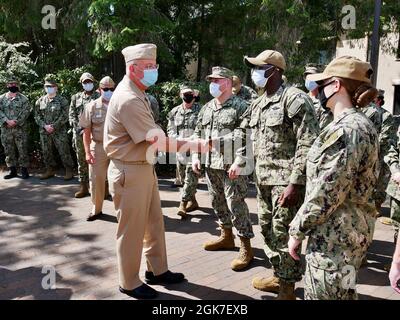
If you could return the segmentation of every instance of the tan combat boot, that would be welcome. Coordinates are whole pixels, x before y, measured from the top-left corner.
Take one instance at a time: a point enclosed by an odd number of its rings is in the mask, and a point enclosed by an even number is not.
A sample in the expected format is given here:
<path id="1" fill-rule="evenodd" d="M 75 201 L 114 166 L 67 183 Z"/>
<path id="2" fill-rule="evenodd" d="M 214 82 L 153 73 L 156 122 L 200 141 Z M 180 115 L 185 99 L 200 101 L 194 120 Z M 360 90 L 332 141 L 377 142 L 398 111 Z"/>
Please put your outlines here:
<path id="1" fill-rule="evenodd" d="M 232 228 L 222 228 L 221 226 L 221 233 L 220 237 L 216 240 L 207 242 L 203 245 L 204 249 L 208 251 L 223 250 L 227 250 L 234 249 L 235 246 L 234 241 L 234 237 L 232 232 Z"/>
<path id="2" fill-rule="evenodd" d="M 279 282 L 279 278 L 275 277 L 276 276 L 272 276 L 268 278 L 257 277 L 253 279 L 252 284 L 255 289 L 266 292 L 270 292 L 279 293 L 279 289 L 280 285 Z"/>
<path id="3" fill-rule="evenodd" d="M 186 208 L 186 212 L 191 212 L 196 210 L 200 207 L 199 206 L 196 199 L 195 200 L 195 197 L 193 201 L 189 201 Z"/>
<path id="4" fill-rule="evenodd" d="M 279 292 L 277 297 L 276 300 L 296 300 L 296 297 L 294 293 L 295 285 L 295 283 L 289 283 L 281 280 L 279 286 Z"/>
<path id="5" fill-rule="evenodd" d="M 181 200 L 180 205 L 178 209 L 177 215 L 181 216 L 183 220 L 187 215 L 187 206 L 188 202 L 186 201 L 182 201 Z"/>
<path id="6" fill-rule="evenodd" d="M 68 167 L 67 166 L 65 173 L 64 180 L 67 181 L 73 179 L 73 173 L 72 168 Z"/>
<path id="7" fill-rule="evenodd" d="M 231 262 L 231 266 L 232 270 L 237 271 L 238 271 L 242 270 L 248 266 L 253 259 L 254 257 L 253 251 L 251 245 L 250 239 L 246 238 L 240 237 L 241 245 L 239 253 L 239 256 Z"/>
<path id="8" fill-rule="evenodd" d="M 54 177 L 55 173 L 53 169 L 51 168 L 47 168 L 45 172 L 46 173 L 44 173 L 40 176 L 40 180 L 43 180 L 48 179 L 52 177 Z"/>
<path id="9" fill-rule="evenodd" d="M 89 195 L 88 183 L 86 182 L 80 182 L 80 187 L 79 191 L 75 193 L 75 198 L 81 198 L 85 197 Z"/>

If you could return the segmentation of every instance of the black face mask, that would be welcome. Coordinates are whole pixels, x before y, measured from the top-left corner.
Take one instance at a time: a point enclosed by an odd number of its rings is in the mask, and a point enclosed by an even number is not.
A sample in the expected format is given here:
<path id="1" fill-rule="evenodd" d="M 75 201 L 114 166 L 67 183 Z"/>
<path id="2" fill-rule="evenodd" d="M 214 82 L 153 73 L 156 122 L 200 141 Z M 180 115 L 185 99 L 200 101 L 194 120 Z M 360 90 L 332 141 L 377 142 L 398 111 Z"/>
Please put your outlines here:
<path id="1" fill-rule="evenodd" d="M 324 90 L 324 88 L 334 82 L 335 80 L 323 85 L 319 86 L 318 89 L 318 98 L 320 102 L 320 103 L 324 110 L 329 111 L 331 110 L 327 107 L 327 105 L 328 101 L 338 92 L 333 93 L 330 97 L 326 97 Z"/>
<path id="2" fill-rule="evenodd" d="M 194 96 L 191 94 L 185 94 L 187 95 L 183 95 L 183 99 L 186 103 L 190 103 L 194 100 Z"/>
<path id="3" fill-rule="evenodd" d="M 10 86 L 12 87 L 8 87 L 8 89 L 11 93 L 15 93 L 19 91 L 19 88 L 16 86 Z"/>

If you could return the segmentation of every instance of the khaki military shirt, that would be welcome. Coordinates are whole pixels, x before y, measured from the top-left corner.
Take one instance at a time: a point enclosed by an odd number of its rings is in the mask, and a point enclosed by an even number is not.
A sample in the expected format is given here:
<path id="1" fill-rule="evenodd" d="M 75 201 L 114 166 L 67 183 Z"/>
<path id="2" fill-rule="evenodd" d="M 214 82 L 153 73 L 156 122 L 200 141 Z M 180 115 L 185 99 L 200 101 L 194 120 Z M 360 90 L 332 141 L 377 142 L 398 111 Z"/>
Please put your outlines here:
<path id="1" fill-rule="evenodd" d="M 102 143 L 103 141 L 104 128 L 104 124 L 107 112 L 108 106 L 102 103 L 102 97 L 98 98 L 98 99 L 88 103 L 84 108 L 79 121 L 79 126 L 86 129 L 90 129 L 92 136 L 92 140 L 98 143 Z"/>
<path id="2" fill-rule="evenodd" d="M 307 179 L 305 200 L 302 206 L 291 223 L 289 234 L 302 241 L 308 234 L 307 262 L 316 267 L 326 270 L 338 270 L 346 265 L 352 265 L 358 268 L 370 243 L 370 228 L 368 221 L 374 216 L 376 211 L 374 203 L 370 201 L 379 173 L 378 154 L 379 146 L 377 132 L 371 123 L 362 112 L 353 108 L 344 112 L 321 133 L 312 146 L 307 157 Z"/>
<path id="3" fill-rule="evenodd" d="M 110 101 L 104 125 L 104 148 L 109 158 L 127 162 L 138 161 L 146 161 L 146 153 L 151 144 L 146 141 L 146 136 L 150 130 L 159 128 L 156 124 L 153 117 L 148 99 L 142 91 L 138 89 L 134 83 L 126 76 L 118 85 Z"/>
<path id="4" fill-rule="evenodd" d="M 215 169 L 225 170 L 228 169 L 235 159 L 237 146 L 233 143 L 231 143 L 233 137 L 238 136 L 236 132 L 239 128 L 242 118 L 243 113 L 247 110 L 248 104 L 242 99 L 236 96 L 232 96 L 220 106 L 215 98 L 204 105 L 199 114 L 198 121 L 194 135 L 195 138 L 211 139 L 215 141 L 216 149 L 206 154 L 206 166 Z M 194 159 L 200 157 L 196 152 L 194 155 Z"/>
<path id="5" fill-rule="evenodd" d="M 256 161 L 255 173 L 258 185 L 288 185 L 289 183 L 301 185 L 305 185 L 306 181 L 305 173 L 307 153 L 319 133 L 319 125 L 316 119 L 314 108 L 311 100 L 307 94 L 297 88 L 281 86 L 275 94 L 269 96 L 265 93 L 252 103 L 244 115 L 241 125 L 242 130 L 251 129 L 251 139 L 253 143 L 253 151 Z M 238 151 L 238 156 L 243 153 L 243 149 Z"/>
<path id="6" fill-rule="evenodd" d="M 69 109 L 68 100 L 61 96 L 57 94 L 52 100 L 47 95 L 43 96 L 36 101 L 35 108 L 35 120 L 39 127 L 42 132 L 45 131 L 44 126 L 47 125 L 51 125 L 57 130 L 64 128 L 68 122 L 68 111 Z"/>
<path id="7" fill-rule="evenodd" d="M 80 92 L 72 96 L 69 111 L 69 122 L 72 127 L 75 128 L 79 127 L 79 118 L 84 109 L 85 105 L 89 104 L 88 103 L 97 99 L 100 97 L 100 93 L 96 91 L 95 91 L 91 94 L 93 95 L 88 95 L 87 96 L 85 92 Z"/>
<path id="8" fill-rule="evenodd" d="M 17 120 L 17 127 L 23 127 L 26 123 L 26 121 L 29 116 L 31 111 L 31 107 L 30 107 L 28 98 L 21 93 L 17 93 L 14 98 L 10 98 L 8 92 L 0 96 L 0 125 L 5 125 L 7 120 Z"/>

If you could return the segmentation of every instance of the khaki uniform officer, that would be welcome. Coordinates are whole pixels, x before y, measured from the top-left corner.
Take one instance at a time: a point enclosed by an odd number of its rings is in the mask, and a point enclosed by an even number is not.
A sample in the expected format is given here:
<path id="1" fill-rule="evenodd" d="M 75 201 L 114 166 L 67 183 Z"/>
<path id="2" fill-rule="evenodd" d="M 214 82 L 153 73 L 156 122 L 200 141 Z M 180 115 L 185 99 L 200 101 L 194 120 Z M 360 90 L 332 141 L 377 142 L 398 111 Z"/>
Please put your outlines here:
<path id="1" fill-rule="evenodd" d="M 149 137 L 149 131 L 156 129 L 162 132 L 155 123 L 152 114 L 150 104 L 145 94 L 145 90 L 156 83 L 158 76 L 158 66 L 156 62 L 156 46 L 152 44 L 141 44 L 125 48 L 122 52 L 126 62 L 126 75 L 117 87 L 110 102 L 105 121 L 104 136 L 104 148 L 111 161 L 108 173 L 108 178 L 118 220 L 117 241 L 117 254 L 119 271 L 120 291 L 128 295 L 138 298 L 154 298 L 158 294 L 155 290 L 140 281 L 139 272 L 142 253 L 144 246 L 147 263 L 146 281 L 151 284 L 166 283 L 175 283 L 183 281 L 185 275 L 168 271 L 165 241 L 165 233 L 156 173 L 152 164 L 148 162 L 146 156 L 152 144 L 156 143 L 159 151 L 176 152 L 175 144 L 178 148 L 185 145 L 195 148 L 203 146 L 194 142 L 180 142 L 160 134 L 158 141 Z M 160 142 L 166 142 L 164 149 Z"/>
<path id="2" fill-rule="evenodd" d="M 84 128 L 83 137 L 83 142 L 87 161 L 89 165 L 89 178 L 92 202 L 94 206 L 86 221 L 93 221 L 100 217 L 102 213 L 102 209 L 106 191 L 106 185 L 107 171 L 109 164 L 109 159 L 104 150 L 103 143 L 104 123 L 109 103 L 115 87 L 114 81 L 109 77 L 104 77 L 100 82 L 100 87 L 101 97 L 91 102 L 85 106 L 79 120 L 79 126 Z"/>

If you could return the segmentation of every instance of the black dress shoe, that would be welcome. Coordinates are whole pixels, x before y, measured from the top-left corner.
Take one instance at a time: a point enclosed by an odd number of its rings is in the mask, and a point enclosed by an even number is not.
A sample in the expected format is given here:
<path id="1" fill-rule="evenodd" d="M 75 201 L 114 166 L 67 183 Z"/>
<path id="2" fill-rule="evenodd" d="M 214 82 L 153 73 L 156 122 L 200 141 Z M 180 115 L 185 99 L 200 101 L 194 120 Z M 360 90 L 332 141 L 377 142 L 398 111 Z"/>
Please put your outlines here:
<path id="1" fill-rule="evenodd" d="M 100 213 L 96 214 L 90 213 L 86 220 L 90 222 L 93 221 L 94 221 L 100 218 L 103 214 L 101 211 Z"/>
<path id="2" fill-rule="evenodd" d="M 157 297 L 158 293 L 158 292 L 149 286 L 145 284 L 142 284 L 142 285 L 132 290 L 127 290 L 120 287 L 119 288 L 120 292 L 137 299 L 153 299 Z"/>
<path id="3" fill-rule="evenodd" d="M 152 272 L 148 271 L 145 272 L 145 281 L 150 284 L 173 284 L 182 282 L 185 278 L 184 274 L 180 273 L 174 273 L 168 270 L 168 271 L 160 275 L 156 276 Z"/>

